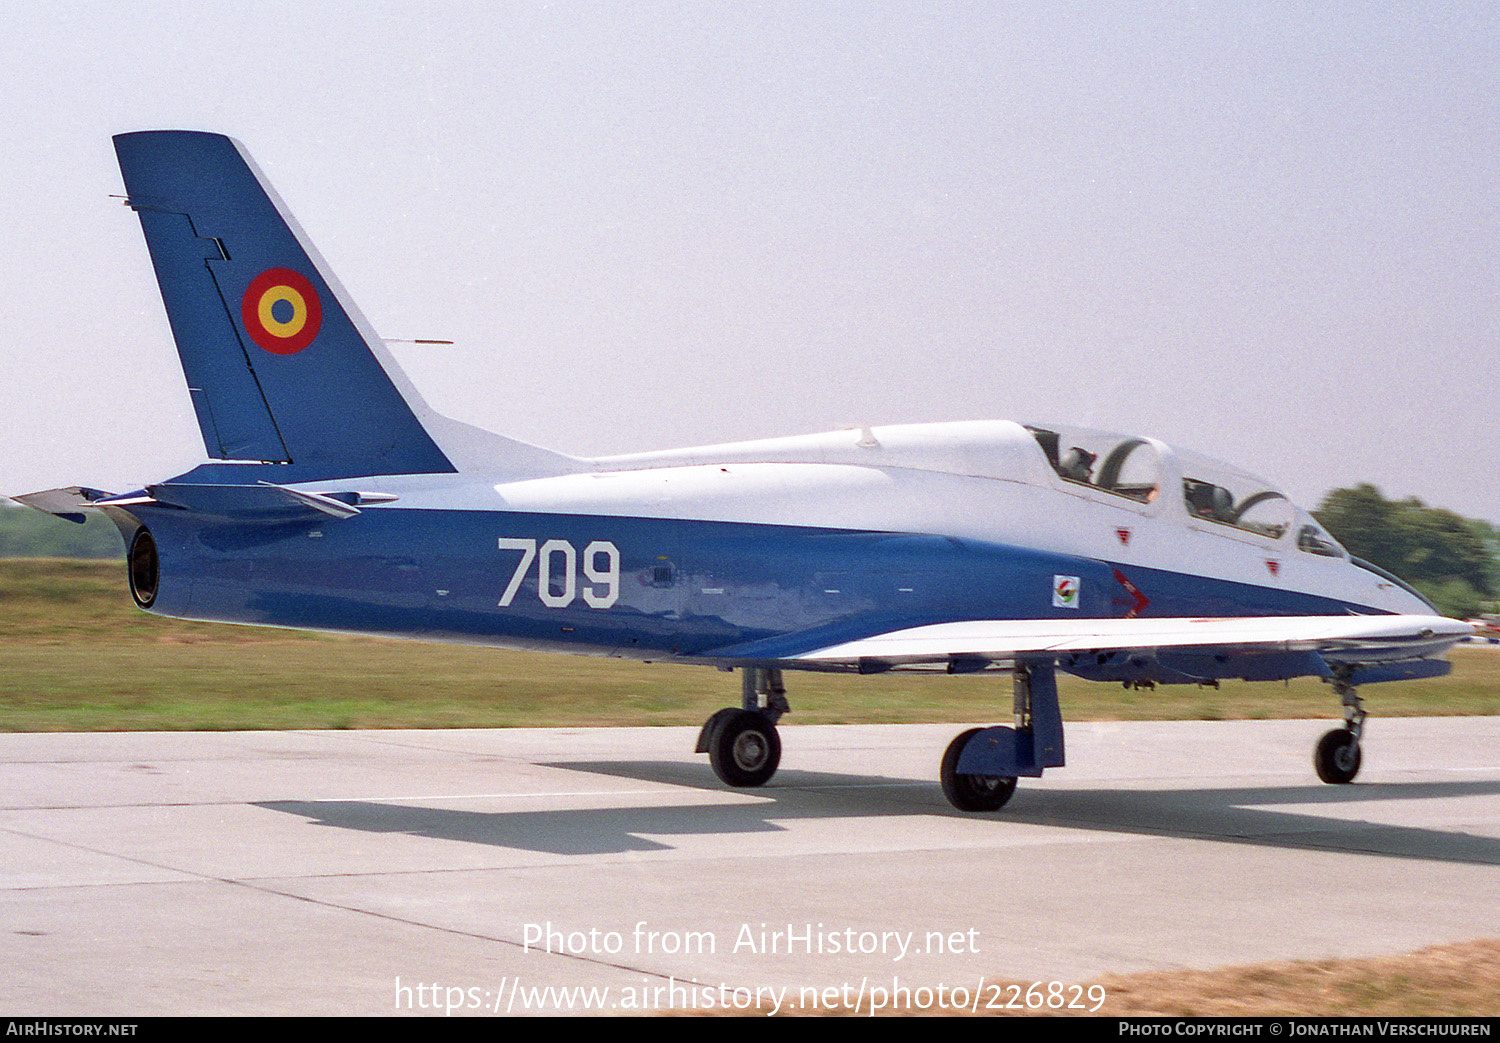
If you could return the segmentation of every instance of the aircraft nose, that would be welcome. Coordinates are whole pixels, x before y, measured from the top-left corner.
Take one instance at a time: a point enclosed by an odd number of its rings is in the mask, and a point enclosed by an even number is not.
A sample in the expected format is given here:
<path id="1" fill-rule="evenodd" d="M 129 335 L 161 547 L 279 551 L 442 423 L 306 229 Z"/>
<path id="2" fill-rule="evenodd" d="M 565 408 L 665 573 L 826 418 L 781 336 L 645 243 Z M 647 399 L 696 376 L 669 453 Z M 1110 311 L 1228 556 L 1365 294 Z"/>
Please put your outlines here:
<path id="1" fill-rule="evenodd" d="M 1425 615 L 1443 615 L 1421 592 L 1410 584 L 1382 568 L 1361 558 L 1350 556 L 1350 562 L 1365 572 L 1377 605 L 1402 614 Z"/>

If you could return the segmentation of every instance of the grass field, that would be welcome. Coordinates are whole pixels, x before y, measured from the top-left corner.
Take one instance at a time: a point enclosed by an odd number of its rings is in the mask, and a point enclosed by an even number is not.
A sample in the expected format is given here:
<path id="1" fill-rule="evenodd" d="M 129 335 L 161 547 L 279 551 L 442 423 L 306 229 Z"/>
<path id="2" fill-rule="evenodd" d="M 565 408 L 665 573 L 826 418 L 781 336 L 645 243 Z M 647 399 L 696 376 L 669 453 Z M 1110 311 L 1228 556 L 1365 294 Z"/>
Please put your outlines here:
<path id="1" fill-rule="evenodd" d="M 140 612 L 130 603 L 120 562 L 0 560 L 0 729 L 14 731 L 561 726 L 566 725 L 698 725 L 715 709 L 739 701 L 738 676 L 703 668 L 174 621 Z M 787 676 L 794 723 L 914 723 L 1004 719 L 1009 713 L 1009 681 L 1003 676 L 884 675 L 868 677 L 799 673 Z M 1175 686 L 1139 691 L 1062 677 L 1062 709 L 1067 720 L 1130 720 L 1339 717 L 1338 700 L 1327 686 L 1311 680 L 1266 684 L 1227 683 L 1219 689 Z M 1363 692 L 1373 715 L 1490 715 L 1500 712 L 1500 651 L 1460 647 L 1450 655 L 1456 669 L 1446 678 L 1367 687 Z"/>

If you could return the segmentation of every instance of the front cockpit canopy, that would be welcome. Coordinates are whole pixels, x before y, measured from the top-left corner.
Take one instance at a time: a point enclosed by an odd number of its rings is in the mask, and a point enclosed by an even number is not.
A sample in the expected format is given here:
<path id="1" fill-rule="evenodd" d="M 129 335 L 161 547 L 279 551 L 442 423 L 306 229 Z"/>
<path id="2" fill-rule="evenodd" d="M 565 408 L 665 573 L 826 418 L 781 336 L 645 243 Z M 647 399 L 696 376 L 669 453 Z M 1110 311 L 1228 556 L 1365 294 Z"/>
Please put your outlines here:
<path id="1" fill-rule="evenodd" d="M 1041 447 L 1055 473 L 1065 481 L 1109 493 L 1142 503 L 1151 503 L 1156 499 L 1162 486 L 1162 458 L 1155 445 L 1146 438 L 1120 436 L 1086 429 L 1052 429 L 1026 426 Z"/>

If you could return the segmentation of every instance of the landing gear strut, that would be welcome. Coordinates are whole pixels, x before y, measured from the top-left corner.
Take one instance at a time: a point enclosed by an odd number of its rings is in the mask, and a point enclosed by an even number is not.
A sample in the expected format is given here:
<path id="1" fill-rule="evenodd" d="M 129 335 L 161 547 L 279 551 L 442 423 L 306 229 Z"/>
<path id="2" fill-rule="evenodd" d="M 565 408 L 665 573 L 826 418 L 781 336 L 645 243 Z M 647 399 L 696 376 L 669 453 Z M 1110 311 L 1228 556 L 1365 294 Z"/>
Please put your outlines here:
<path id="1" fill-rule="evenodd" d="M 742 707 L 720 709 L 702 727 L 695 752 L 709 754 L 712 767 L 722 782 L 735 787 L 754 787 L 763 785 L 771 779 L 779 765 L 781 745 L 775 722 L 789 709 L 780 669 L 750 667 L 743 670 Z"/>
<path id="2" fill-rule="evenodd" d="M 1314 752 L 1314 764 L 1318 777 L 1327 784 L 1348 784 L 1356 777 L 1361 765 L 1360 741 L 1366 715 L 1355 687 L 1347 682 L 1347 674 L 1340 674 L 1333 681 L 1334 690 L 1340 695 L 1344 710 L 1345 726 L 1323 734 Z"/>

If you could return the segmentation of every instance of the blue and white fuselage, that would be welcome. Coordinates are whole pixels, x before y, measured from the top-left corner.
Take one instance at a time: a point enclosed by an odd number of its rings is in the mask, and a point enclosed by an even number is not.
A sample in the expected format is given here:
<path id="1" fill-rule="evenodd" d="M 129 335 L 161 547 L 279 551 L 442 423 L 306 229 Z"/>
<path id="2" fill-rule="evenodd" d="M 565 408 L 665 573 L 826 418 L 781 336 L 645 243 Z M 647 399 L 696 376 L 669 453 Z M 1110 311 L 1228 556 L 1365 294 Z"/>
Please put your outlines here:
<path id="1" fill-rule="evenodd" d="M 291 484 L 303 492 L 363 499 L 348 518 L 303 511 L 279 521 L 274 512 L 254 522 L 152 502 L 130 507 L 154 536 L 162 573 L 150 610 L 192 618 L 568 650 L 647 659 L 690 657 L 731 660 L 760 648 L 757 658 L 788 660 L 840 640 L 949 621 L 1431 613 L 1430 607 L 1392 581 L 1352 564 L 1309 516 L 1279 497 L 1293 523 L 1260 531 L 1194 516 L 1183 497 L 1157 494 L 1148 502 L 1059 476 L 1030 430 L 1007 421 L 877 428 L 597 460 L 568 462 L 561 474 L 510 477 L 477 469 L 449 475 L 380 476 Z M 211 464 L 162 486 L 212 486 L 286 468 Z M 1161 442 L 1146 442 L 1158 488 L 1183 488 L 1180 457 Z M 1077 581 L 1067 600 L 1053 590 L 1058 576 Z"/>

